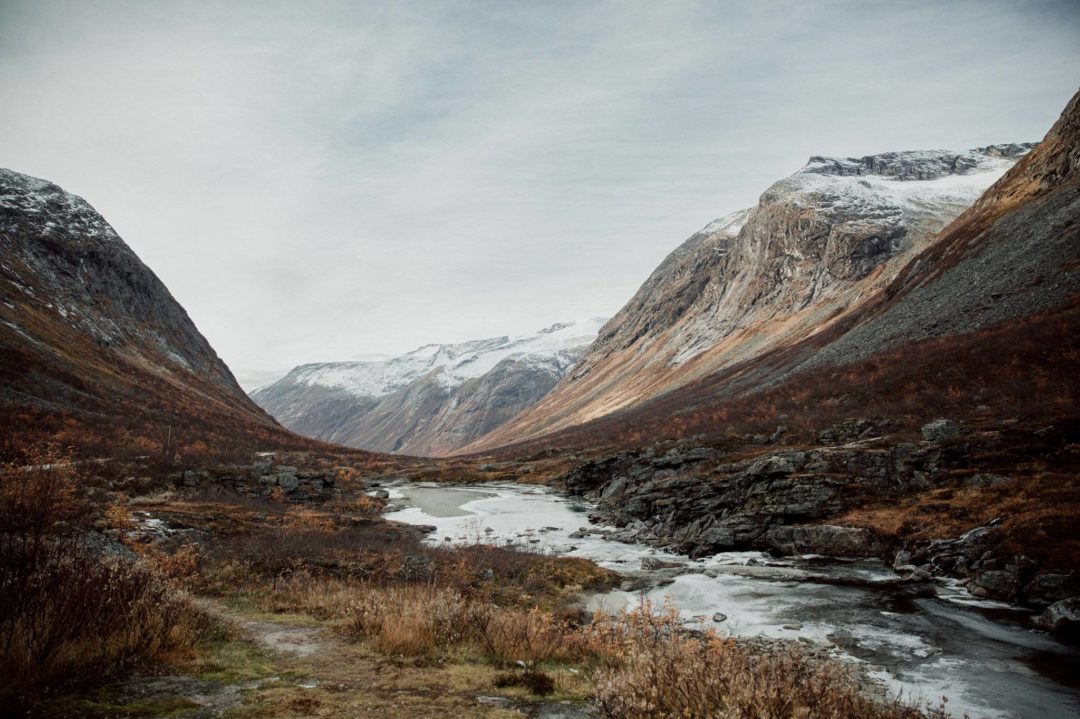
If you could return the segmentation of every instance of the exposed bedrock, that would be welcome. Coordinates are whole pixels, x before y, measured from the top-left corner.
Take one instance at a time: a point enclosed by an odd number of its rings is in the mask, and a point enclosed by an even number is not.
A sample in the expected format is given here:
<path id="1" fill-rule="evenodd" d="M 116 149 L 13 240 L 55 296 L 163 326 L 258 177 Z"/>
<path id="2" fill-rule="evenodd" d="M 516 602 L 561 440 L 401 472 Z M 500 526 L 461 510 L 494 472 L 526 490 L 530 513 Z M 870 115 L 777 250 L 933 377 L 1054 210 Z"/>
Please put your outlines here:
<path id="1" fill-rule="evenodd" d="M 846 557 L 880 557 L 893 564 L 902 577 L 918 581 L 936 575 L 963 578 L 974 595 L 1043 607 L 1080 594 L 1080 576 L 1045 572 L 1035 561 L 1011 554 L 996 521 L 951 540 L 905 543 L 858 526 L 841 526 L 836 519 L 850 510 L 891 499 L 898 501 L 939 487 L 990 487 L 1008 478 L 983 473 L 971 474 L 967 444 L 949 434 L 949 441 L 898 441 L 872 437 L 874 428 L 889 424 L 881 420 L 851 420 L 821 432 L 822 439 L 833 443 L 837 437 L 871 434 L 848 444 L 793 448 L 776 447 L 754 457 L 728 463 L 716 448 L 683 444 L 661 454 L 653 450 L 623 451 L 583 463 L 560 478 L 567 491 L 597 502 L 591 519 L 617 527 L 610 538 L 644 542 L 698 558 L 724 551 L 761 550 L 780 555 L 811 554 Z"/>

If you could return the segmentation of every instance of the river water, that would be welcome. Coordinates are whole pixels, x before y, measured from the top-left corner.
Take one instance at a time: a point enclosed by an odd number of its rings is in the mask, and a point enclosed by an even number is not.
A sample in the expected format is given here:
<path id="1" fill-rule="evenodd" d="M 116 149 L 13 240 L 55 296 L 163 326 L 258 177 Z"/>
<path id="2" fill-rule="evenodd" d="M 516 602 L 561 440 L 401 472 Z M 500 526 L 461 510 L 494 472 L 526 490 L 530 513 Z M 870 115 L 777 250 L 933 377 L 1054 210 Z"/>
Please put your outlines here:
<path id="1" fill-rule="evenodd" d="M 459 486 L 404 484 L 388 487 L 395 509 L 386 515 L 388 519 L 437 527 L 428 537 L 429 543 L 515 544 L 554 554 L 588 558 L 605 567 L 630 575 L 639 574 L 642 558 L 681 561 L 687 569 L 670 583 L 647 591 L 644 595 L 656 603 L 669 599 L 689 623 L 702 624 L 734 636 L 762 636 L 810 641 L 828 646 L 839 656 L 861 663 L 893 693 L 920 704 L 948 697 L 947 708 L 954 716 L 1071 719 L 1080 716 L 1080 651 L 1026 625 L 1026 613 L 1004 604 L 974 599 L 956 583 L 941 582 L 931 591 L 916 592 L 896 582 L 897 575 L 882 562 L 862 560 L 847 561 L 809 556 L 779 560 L 757 552 L 724 553 L 694 562 L 644 545 L 611 541 L 600 536 L 570 537 L 577 529 L 588 526 L 589 503 L 536 486 L 509 484 Z M 642 593 L 615 591 L 593 598 L 592 605 L 615 610 L 641 600 Z"/>

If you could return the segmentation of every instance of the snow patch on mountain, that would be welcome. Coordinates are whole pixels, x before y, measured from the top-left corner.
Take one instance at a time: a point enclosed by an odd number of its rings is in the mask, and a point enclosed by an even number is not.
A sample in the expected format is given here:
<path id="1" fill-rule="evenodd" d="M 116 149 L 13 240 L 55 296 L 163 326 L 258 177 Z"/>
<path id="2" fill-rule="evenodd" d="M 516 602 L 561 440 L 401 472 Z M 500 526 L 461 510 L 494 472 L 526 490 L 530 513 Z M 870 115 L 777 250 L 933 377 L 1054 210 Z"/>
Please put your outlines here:
<path id="1" fill-rule="evenodd" d="M 806 166 L 793 175 L 774 184 L 763 196 L 763 202 L 783 196 L 785 200 L 816 208 L 858 213 L 866 217 L 880 216 L 882 212 L 893 215 L 938 213 L 950 206 L 971 204 L 1015 163 L 1015 158 L 972 150 L 963 152 L 935 151 L 897 152 L 857 159 L 812 157 Z"/>
<path id="2" fill-rule="evenodd" d="M 589 318 L 572 322 L 556 324 L 532 334 L 515 337 L 504 336 L 454 344 L 436 344 L 426 345 L 406 354 L 381 361 L 340 362 L 302 365 L 293 370 L 290 378 L 294 383 L 344 390 L 359 398 L 374 398 L 381 397 L 431 374 L 446 388 L 451 389 L 470 379 L 482 377 L 504 360 L 515 360 L 562 375 L 578 356 L 571 350 L 580 349 L 592 342 L 605 322 L 606 318 Z"/>
<path id="3" fill-rule="evenodd" d="M 744 225 L 750 213 L 752 208 L 739 210 L 712 221 L 696 234 L 702 235 L 715 236 L 730 238 L 736 237 Z"/>

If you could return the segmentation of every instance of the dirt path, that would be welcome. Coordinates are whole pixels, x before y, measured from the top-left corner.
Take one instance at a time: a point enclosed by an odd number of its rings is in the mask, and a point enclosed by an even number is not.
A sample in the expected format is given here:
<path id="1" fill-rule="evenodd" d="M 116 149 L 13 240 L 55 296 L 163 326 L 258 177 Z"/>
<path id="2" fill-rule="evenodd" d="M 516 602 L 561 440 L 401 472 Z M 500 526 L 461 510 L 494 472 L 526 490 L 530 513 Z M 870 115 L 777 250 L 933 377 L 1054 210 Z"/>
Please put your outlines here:
<path id="1" fill-rule="evenodd" d="M 201 608 L 234 624 L 249 638 L 269 651 L 287 656 L 308 657 L 324 649 L 328 643 L 337 641 L 322 627 L 296 626 L 273 621 L 258 620 L 228 609 L 219 603 L 211 600 L 201 598 L 195 601 Z"/>
<path id="2" fill-rule="evenodd" d="M 140 678 L 126 683 L 118 707 L 130 707 L 130 715 L 149 716 L 164 714 L 181 719 L 251 719 L 267 717 L 385 717 L 389 719 L 437 719 L 441 717 L 489 719 L 583 719 L 593 715 L 577 704 L 555 702 L 536 702 L 524 696 L 500 695 L 493 685 L 494 668 L 479 665 L 393 660 L 337 636 L 333 629 L 246 615 L 212 600 L 198 599 L 203 609 L 233 623 L 245 639 L 223 648 L 205 675 Z M 135 711 L 136 707 L 161 707 L 155 712 Z"/>

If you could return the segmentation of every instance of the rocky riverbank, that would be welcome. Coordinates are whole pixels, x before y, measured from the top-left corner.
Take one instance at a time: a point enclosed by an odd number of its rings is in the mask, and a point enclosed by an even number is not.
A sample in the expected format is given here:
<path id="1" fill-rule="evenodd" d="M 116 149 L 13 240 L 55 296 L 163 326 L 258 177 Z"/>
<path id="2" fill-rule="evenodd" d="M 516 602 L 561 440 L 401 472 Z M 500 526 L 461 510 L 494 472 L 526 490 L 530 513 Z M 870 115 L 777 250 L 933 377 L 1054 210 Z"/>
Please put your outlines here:
<path id="1" fill-rule="evenodd" d="M 1015 549 L 1000 530 L 1000 517 L 949 539 L 908 540 L 902 532 L 890 536 L 874 528 L 837 522 L 848 512 L 874 503 L 907 501 L 941 488 L 982 489 L 1008 482 L 1010 477 L 981 471 L 971 443 L 963 440 L 964 428 L 948 419 L 926 424 L 917 440 L 886 437 L 891 422 L 884 419 L 853 419 L 821 431 L 817 446 L 777 447 L 784 434 L 782 427 L 771 437 L 751 438 L 752 444 L 775 445 L 739 456 L 720 448 L 683 443 L 661 452 L 651 449 L 618 452 L 582 463 L 558 480 L 568 492 L 597 503 L 590 519 L 619 528 L 609 538 L 645 543 L 698 558 L 725 551 L 762 550 L 778 555 L 820 554 L 830 556 L 883 558 L 912 582 L 940 576 L 961 578 L 973 595 L 1049 610 L 1039 620 L 1047 628 L 1066 632 L 1076 627 L 1080 577 L 1074 571 L 1053 571 Z"/>
<path id="2" fill-rule="evenodd" d="M 312 469 L 273 463 L 272 454 L 259 457 L 252 465 L 226 465 L 205 469 L 191 469 L 173 474 L 169 479 L 177 490 L 189 492 L 207 492 L 216 493 L 227 492 L 250 497 L 268 497 L 277 493 L 291 502 L 322 502 L 338 494 L 337 479 L 342 468 L 330 469 Z"/>

